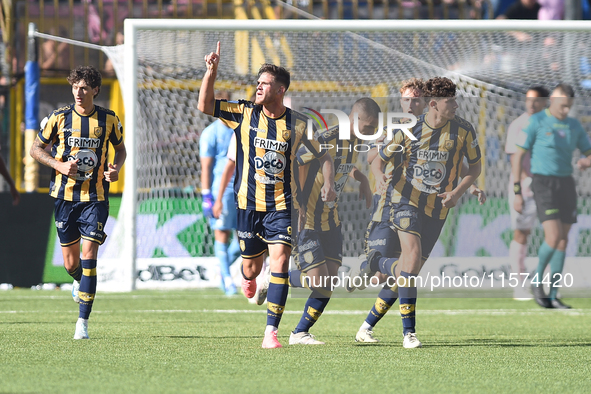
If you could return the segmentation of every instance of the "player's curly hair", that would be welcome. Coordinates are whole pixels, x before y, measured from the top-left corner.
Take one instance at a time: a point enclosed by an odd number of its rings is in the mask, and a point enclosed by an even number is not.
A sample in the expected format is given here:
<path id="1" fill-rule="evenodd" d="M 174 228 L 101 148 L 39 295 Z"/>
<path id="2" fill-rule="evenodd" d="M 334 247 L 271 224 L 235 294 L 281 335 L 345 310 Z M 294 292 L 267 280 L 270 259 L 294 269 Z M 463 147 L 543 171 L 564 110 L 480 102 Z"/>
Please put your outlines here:
<path id="1" fill-rule="evenodd" d="M 418 78 L 410 78 L 410 79 L 403 81 L 400 90 L 399 89 L 400 94 L 402 94 L 408 89 L 413 90 L 417 90 L 423 93 L 425 92 L 425 83 L 422 79 Z"/>
<path id="2" fill-rule="evenodd" d="M 94 98 L 96 98 L 100 92 L 102 82 L 102 78 L 101 74 L 95 67 L 91 66 L 79 66 L 71 71 L 67 79 L 71 86 L 72 85 L 81 81 L 85 81 L 87 85 L 92 88 L 99 87 L 98 91 Z"/>
<path id="3" fill-rule="evenodd" d="M 425 96 L 432 98 L 437 98 L 456 97 L 456 86 L 454 82 L 449 79 L 445 77 L 434 77 L 425 82 Z"/>
<path id="4" fill-rule="evenodd" d="M 264 63 L 259 70 L 257 77 L 260 77 L 264 73 L 268 73 L 274 76 L 276 82 L 285 86 L 287 92 L 290 85 L 290 73 L 283 67 L 274 65 L 269 63 Z"/>

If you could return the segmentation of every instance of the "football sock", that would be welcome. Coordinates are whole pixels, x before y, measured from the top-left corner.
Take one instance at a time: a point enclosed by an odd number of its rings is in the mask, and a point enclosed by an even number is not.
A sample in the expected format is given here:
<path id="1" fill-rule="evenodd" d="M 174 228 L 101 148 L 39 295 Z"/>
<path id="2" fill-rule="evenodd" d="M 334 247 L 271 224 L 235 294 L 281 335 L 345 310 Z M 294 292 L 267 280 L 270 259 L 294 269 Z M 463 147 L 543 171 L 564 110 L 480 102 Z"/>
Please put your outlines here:
<path id="1" fill-rule="evenodd" d="M 383 257 L 378 260 L 374 259 L 369 267 L 370 271 L 373 272 L 378 272 L 380 269 L 379 261 L 380 261 L 387 258 Z M 366 260 L 361 263 L 360 268 L 362 270 L 366 269 L 366 267 L 370 264 L 368 260 Z"/>
<path id="2" fill-rule="evenodd" d="M 315 323 L 321 315 L 329 301 L 332 294 L 332 292 L 326 289 L 314 289 L 310 295 L 305 305 L 303 314 L 298 324 L 293 332 L 295 333 L 304 332 L 308 332 L 309 330 Z"/>
<path id="3" fill-rule="evenodd" d="M 398 257 L 394 258 L 380 258 L 379 261 L 378 265 L 379 271 L 387 275 L 395 277 L 395 275 L 394 271 L 396 266 L 397 266 L 399 259 Z"/>
<path id="4" fill-rule="evenodd" d="M 291 287 L 302 288 L 306 288 L 311 290 L 310 284 L 311 278 L 307 276 L 307 274 L 299 270 L 295 269 L 289 271 L 289 284 Z"/>
<path id="5" fill-rule="evenodd" d="M 273 273 L 272 271 L 267 296 L 267 325 L 278 327 L 284 310 L 289 290 L 288 277 L 288 273 Z"/>
<path id="6" fill-rule="evenodd" d="M 398 293 L 394 291 L 386 284 L 379 293 L 375 303 L 365 320 L 365 321 L 372 329 L 376 325 L 392 306 L 398 298 Z"/>
<path id="7" fill-rule="evenodd" d="M 403 335 L 415 332 L 415 312 L 417 293 L 417 289 L 414 277 L 415 275 L 402 271 L 400 274 L 401 279 L 398 284 L 399 286 L 398 291 L 400 299 L 399 302 L 399 307 L 402 320 L 403 330 Z"/>
<path id="8" fill-rule="evenodd" d="M 215 255 L 219 261 L 219 265 L 222 279 L 221 282 L 221 286 L 222 290 L 225 290 L 225 282 L 226 278 L 230 277 L 230 273 L 229 268 L 230 264 L 228 252 L 228 244 L 216 241 L 214 243 L 214 249 Z"/>
<path id="9" fill-rule="evenodd" d="M 79 318 L 88 319 L 90 314 L 95 296 L 97 284 L 97 271 L 96 273 L 97 260 L 92 260 L 81 260 L 82 272 L 82 277 L 80 281 L 80 287 L 78 295 L 80 299 L 79 306 Z"/>
<path id="10" fill-rule="evenodd" d="M 544 272 L 547 266 L 556 250 L 552 248 L 544 241 L 540 247 L 538 251 L 539 261 L 536 271 L 537 277 L 532 278 L 536 282 L 542 282 L 543 278 Z"/>
<path id="11" fill-rule="evenodd" d="M 79 282 L 80 282 L 82 275 L 82 268 L 81 264 L 78 264 L 78 265 L 74 270 L 70 271 L 66 270 L 71 277 L 75 280 Z"/>
<path id="12" fill-rule="evenodd" d="M 549 299 L 556 299 L 558 290 L 560 288 L 555 285 L 562 285 L 561 275 L 554 275 L 557 274 L 561 274 L 563 270 L 565 259 L 565 251 L 555 250 L 550 261 L 550 275 L 551 285 L 549 293 Z"/>

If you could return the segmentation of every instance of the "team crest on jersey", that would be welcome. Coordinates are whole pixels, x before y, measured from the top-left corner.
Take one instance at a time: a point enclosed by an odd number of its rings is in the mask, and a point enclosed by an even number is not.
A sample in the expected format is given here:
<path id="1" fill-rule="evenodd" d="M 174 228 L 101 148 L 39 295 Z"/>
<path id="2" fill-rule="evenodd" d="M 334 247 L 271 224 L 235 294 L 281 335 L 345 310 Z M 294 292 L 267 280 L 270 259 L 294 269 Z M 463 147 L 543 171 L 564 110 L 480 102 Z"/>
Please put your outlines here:
<path id="1" fill-rule="evenodd" d="M 239 243 L 241 250 L 244 251 L 245 249 L 245 244 L 244 240 L 240 240 Z"/>
<path id="2" fill-rule="evenodd" d="M 403 229 L 407 229 L 409 227 L 410 223 L 410 218 L 406 217 L 401 219 L 400 220 L 400 227 Z"/>
<path id="3" fill-rule="evenodd" d="M 99 138 L 102 135 L 103 131 L 102 127 L 95 127 L 93 133 L 95 138 Z"/>
<path id="4" fill-rule="evenodd" d="M 557 129 L 557 133 L 560 137 L 564 138 L 566 135 L 566 134 L 565 130 L 559 129 L 558 131 Z"/>
<path id="5" fill-rule="evenodd" d="M 289 130 L 283 130 L 282 132 L 282 136 L 285 141 L 287 141 L 289 140 L 291 135 L 291 131 Z"/>
<path id="6" fill-rule="evenodd" d="M 454 142 L 456 141 L 450 140 L 446 140 L 444 145 L 446 150 L 447 149 L 450 150 L 454 148 Z"/>
<path id="7" fill-rule="evenodd" d="M 311 264 L 313 262 L 314 258 L 313 253 L 311 251 L 307 251 L 309 252 L 304 253 L 303 258 L 304 256 L 304 261 L 309 264 Z"/>

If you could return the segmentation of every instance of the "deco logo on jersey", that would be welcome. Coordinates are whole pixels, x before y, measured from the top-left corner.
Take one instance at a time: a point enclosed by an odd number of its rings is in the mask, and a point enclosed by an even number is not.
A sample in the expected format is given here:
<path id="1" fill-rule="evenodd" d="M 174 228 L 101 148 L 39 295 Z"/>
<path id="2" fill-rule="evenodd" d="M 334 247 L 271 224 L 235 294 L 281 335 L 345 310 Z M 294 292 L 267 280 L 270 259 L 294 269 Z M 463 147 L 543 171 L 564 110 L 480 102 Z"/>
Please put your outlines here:
<path id="1" fill-rule="evenodd" d="M 286 159 L 284 155 L 278 152 L 273 151 L 269 151 L 262 157 L 255 157 L 255 170 L 264 170 L 265 173 L 269 175 L 275 175 L 279 174 L 284 171 L 286 164 Z"/>
<path id="2" fill-rule="evenodd" d="M 78 174 L 76 177 L 77 180 L 84 180 L 89 178 L 92 176 L 92 172 L 98 163 L 98 159 L 95 153 L 89 150 L 84 149 L 76 152 L 74 156 L 69 156 L 67 161 L 76 161 L 78 168 Z"/>
<path id="3" fill-rule="evenodd" d="M 446 170 L 445 166 L 441 162 L 428 162 L 421 165 L 416 165 L 413 167 L 414 173 L 414 177 L 421 180 L 425 184 L 431 186 L 435 186 L 440 184 L 446 174 Z"/>

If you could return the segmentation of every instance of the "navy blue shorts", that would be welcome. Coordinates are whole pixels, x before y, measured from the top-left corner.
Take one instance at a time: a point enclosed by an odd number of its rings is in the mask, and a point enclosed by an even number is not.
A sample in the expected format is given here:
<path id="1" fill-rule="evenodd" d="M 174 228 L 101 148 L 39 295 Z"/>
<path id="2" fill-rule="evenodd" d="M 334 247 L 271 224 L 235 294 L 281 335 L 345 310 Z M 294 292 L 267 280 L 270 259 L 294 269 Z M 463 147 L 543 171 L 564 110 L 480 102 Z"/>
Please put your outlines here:
<path id="1" fill-rule="evenodd" d="M 425 261 L 429 256 L 435 245 L 439 237 L 445 223 L 445 219 L 434 218 L 425 214 L 424 211 L 408 204 L 392 204 L 390 216 L 392 224 L 397 230 L 417 235 L 421 238 L 422 253 L 422 257 Z"/>
<path id="2" fill-rule="evenodd" d="M 241 250 L 241 254 L 243 258 L 254 258 L 263 254 L 267 249 L 267 244 L 284 244 L 290 247 L 292 246 L 291 210 L 260 212 L 252 210 L 237 209 L 237 233 Z"/>
<path id="3" fill-rule="evenodd" d="M 298 255 L 296 261 L 299 270 L 305 273 L 312 269 L 322 265 L 327 261 L 332 261 L 341 265 L 342 261 L 342 240 L 341 225 L 329 231 L 321 231 L 306 229 L 302 230 L 299 234 L 298 240 L 297 251 Z"/>
<path id="4" fill-rule="evenodd" d="M 401 250 L 400 241 L 395 227 L 391 224 L 387 222 L 379 222 L 371 221 L 368 226 L 365 239 L 366 240 L 365 247 L 366 256 L 373 250 L 377 250 L 383 257 L 394 258 L 400 257 Z"/>
<path id="5" fill-rule="evenodd" d="M 104 230 L 109 214 L 109 205 L 108 201 L 85 202 L 76 202 L 56 199 L 54 209 L 55 222 L 60 242 L 62 246 L 68 246 L 76 243 L 82 238 L 102 245 L 107 237 Z"/>

